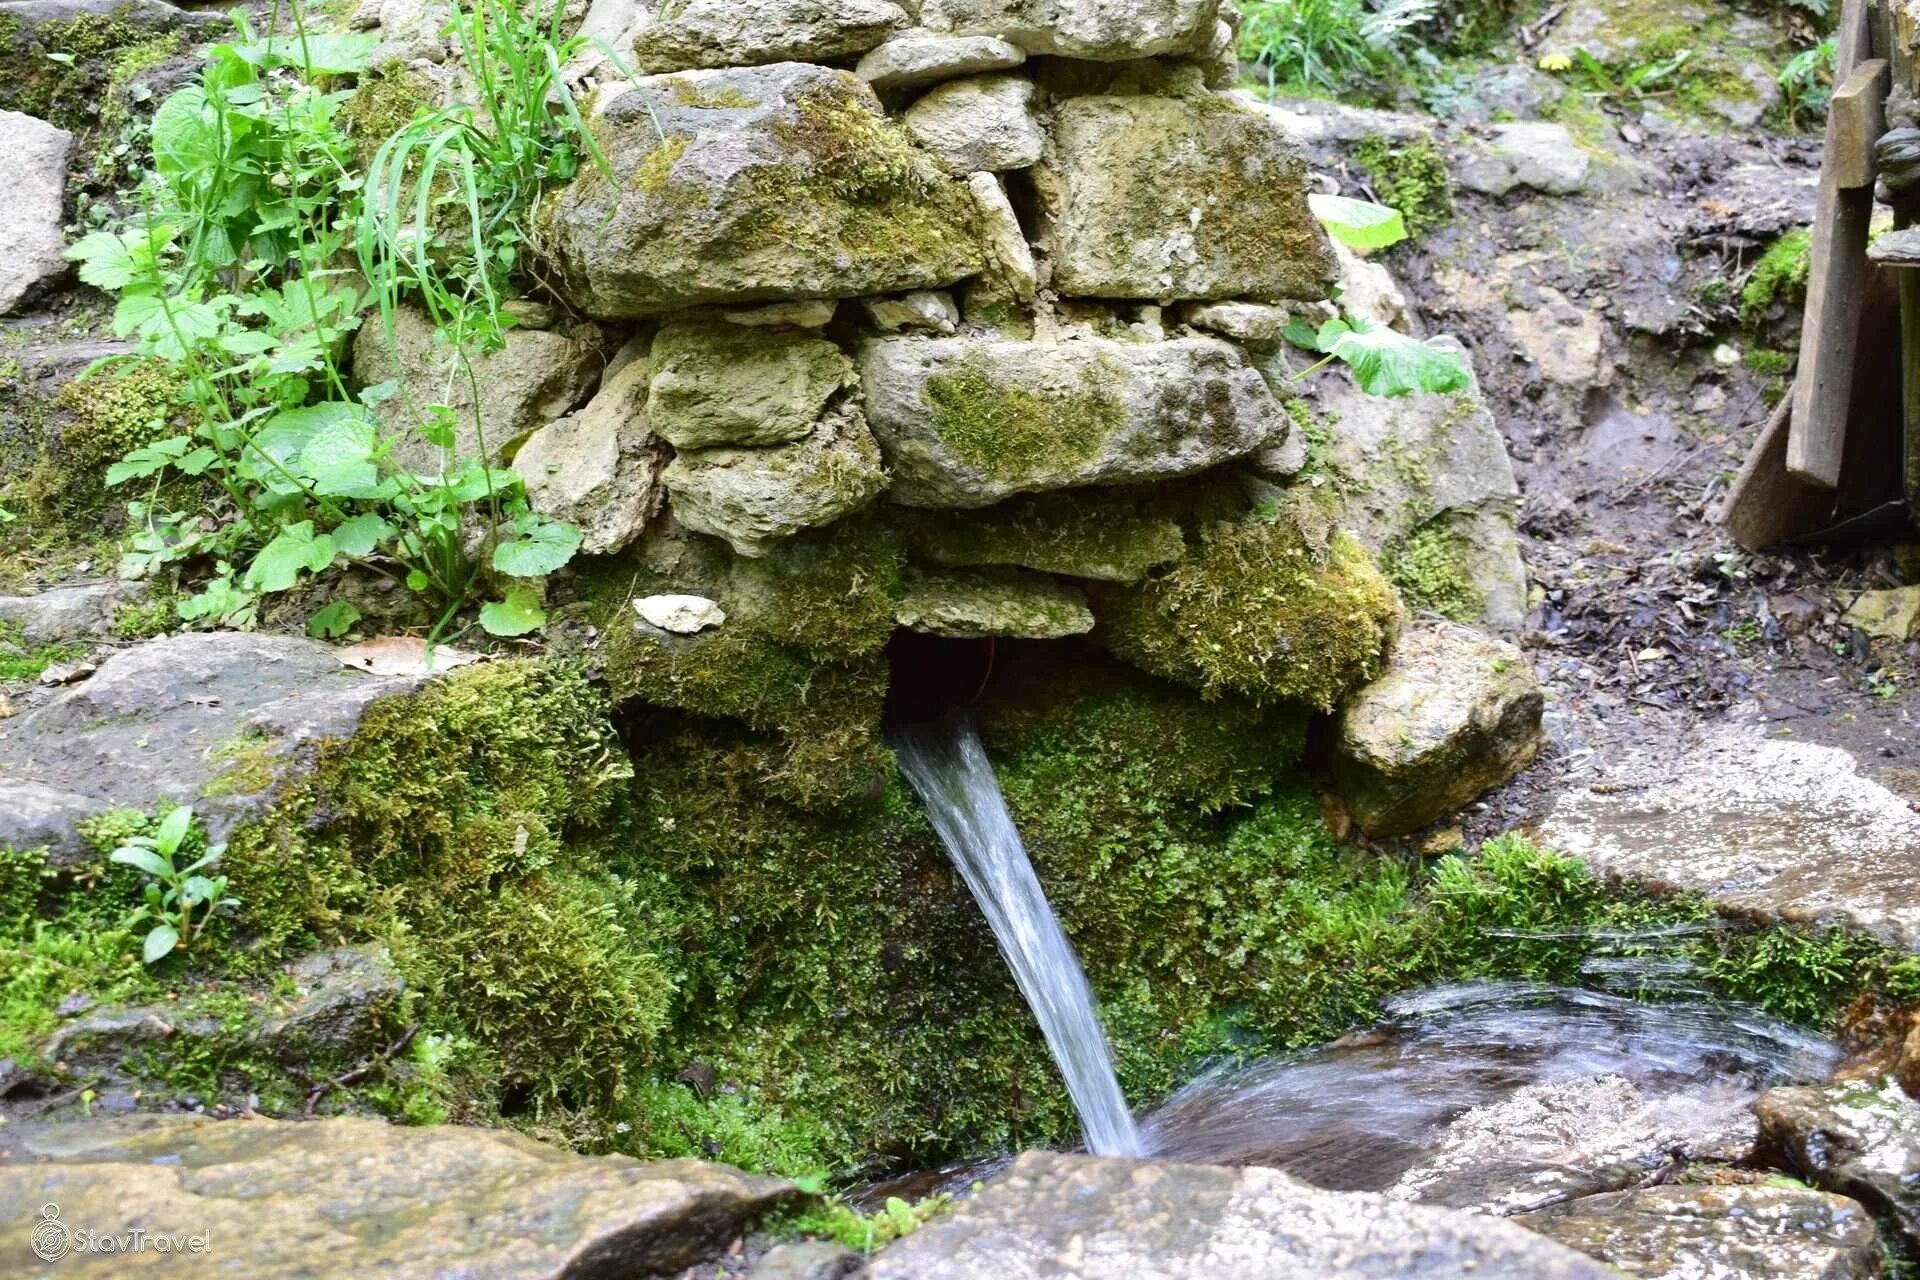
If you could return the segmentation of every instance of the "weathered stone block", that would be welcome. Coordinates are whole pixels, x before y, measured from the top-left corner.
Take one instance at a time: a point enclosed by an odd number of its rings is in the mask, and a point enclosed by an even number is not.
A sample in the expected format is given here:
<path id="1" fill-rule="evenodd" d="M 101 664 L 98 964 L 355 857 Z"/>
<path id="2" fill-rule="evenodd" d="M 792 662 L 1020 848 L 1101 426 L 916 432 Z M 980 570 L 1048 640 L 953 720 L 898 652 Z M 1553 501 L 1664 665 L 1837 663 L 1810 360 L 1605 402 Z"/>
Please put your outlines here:
<path id="1" fill-rule="evenodd" d="M 920 0 L 920 20 L 932 31 L 965 36 L 996 35 L 1032 54 L 1048 54 L 1100 62 L 1204 51 L 1213 40 L 1220 0 Z"/>

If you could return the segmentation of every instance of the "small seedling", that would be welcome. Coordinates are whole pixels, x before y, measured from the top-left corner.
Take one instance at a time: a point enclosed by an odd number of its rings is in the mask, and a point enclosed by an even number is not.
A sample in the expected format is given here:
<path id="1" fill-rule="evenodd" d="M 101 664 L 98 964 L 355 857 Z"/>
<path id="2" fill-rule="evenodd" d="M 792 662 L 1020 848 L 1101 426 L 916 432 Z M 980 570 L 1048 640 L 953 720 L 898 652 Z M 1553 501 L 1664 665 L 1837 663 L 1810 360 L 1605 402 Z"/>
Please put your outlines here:
<path id="1" fill-rule="evenodd" d="M 111 862 L 129 865 L 152 878 L 145 888 L 145 904 L 130 922 L 155 921 L 143 943 L 143 961 L 152 966 L 178 948 L 185 949 L 221 909 L 238 906 L 240 901 L 225 895 L 228 877 L 201 874 L 218 862 L 225 850 L 224 843 L 211 846 L 201 858 L 184 867 L 176 865 L 193 823 L 192 808 L 179 805 L 164 816 L 151 836 L 133 836 L 110 854 Z"/>

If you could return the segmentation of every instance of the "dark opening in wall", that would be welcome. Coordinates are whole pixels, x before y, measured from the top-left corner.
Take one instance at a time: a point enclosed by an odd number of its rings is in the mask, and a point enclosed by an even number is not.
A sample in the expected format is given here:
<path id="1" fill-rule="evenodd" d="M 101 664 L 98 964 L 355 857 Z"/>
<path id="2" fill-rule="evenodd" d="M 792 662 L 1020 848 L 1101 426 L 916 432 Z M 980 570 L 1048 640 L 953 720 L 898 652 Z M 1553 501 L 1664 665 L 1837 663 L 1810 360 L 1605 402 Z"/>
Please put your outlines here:
<path id="1" fill-rule="evenodd" d="M 888 693 L 887 722 L 896 725 L 936 722 L 957 708 L 967 708 L 977 703 L 993 670 L 995 641 L 987 640 L 964 640 L 925 635 L 902 630 L 895 633 L 888 646 L 892 672 Z"/>

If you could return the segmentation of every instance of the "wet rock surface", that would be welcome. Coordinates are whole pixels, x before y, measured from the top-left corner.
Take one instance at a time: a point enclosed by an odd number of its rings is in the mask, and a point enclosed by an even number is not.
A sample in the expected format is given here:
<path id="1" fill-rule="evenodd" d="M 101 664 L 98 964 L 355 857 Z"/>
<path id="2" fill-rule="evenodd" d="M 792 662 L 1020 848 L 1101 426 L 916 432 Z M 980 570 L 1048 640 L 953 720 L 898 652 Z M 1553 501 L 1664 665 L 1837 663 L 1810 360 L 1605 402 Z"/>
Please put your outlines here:
<path id="1" fill-rule="evenodd" d="M 1803 1177 L 1828 1190 L 1853 1197 L 1890 1218 L 1912 1250 L 1920 1246 L 1920 1107 L 1892 1079 L 1831 1084 L 1823 1088 L 1795 1087 L 1774 1089 L 1761 1096 L 1755 1107 L 1763 1140 Z"/>
<path id="2" fill-rule="evenodd" d="M 744 1227 L 798 1195 L 791 1184 L 689 1159 L 654 1162 L 572 1155 L 514 1133 L 450 1126 L 403 1128 L 375 1120 L 344 1118 L 291 1122 L 151 1116 L 9 1128 L 0 1139 L 0 1231 L 23 1240 L 53 1202 L 70 1231 L 120 1232 L 138 1224 L 155 1233 L 206 1233 L 203 1274 L 261 1278 L 464 1275 L 477 1278 L 651 1274 L 676 1270 L 720 1253 Z M 161 1274 L 178 1261 L 155 1252 L 122 1256 L 81 1251 L 60 1263 L 61 1275 Z"/>
<path id="3" fill-rule="evenodd" d="M 36 693 L 13 718 L 0 721 L 0 844 L 20 849 L 48 846 L 55 865 L 94 856 L 75 828 L 86 818 L 117 807 L 152 811 L 168 804 L 192 804 L 214 840 L 266 805 L 286 774 L 318 743 L 351 736 L 370 702 L 417 686 L 412 677 L 373 677 L 346 670 L 327 646 L 296 637 L 221 632 L 187 633 L 143 643 L 110 656 L 91 677 L 66 689 Z"/>
<path id="4" fill-rule="evenodd" d="M 873 1280 L 1015 1280 L 1025 1277 L 1107 1277 L 1125 1274 L 1147 1280 L 1210 1280 L 1223 1275 L 1310 1275 L 1328 1280 L 1400 1280 L 1461 1275 L 1536 1280 L 1599 1280 L 1611 1273 L 1597 1262 L 1494 1218 L 1394 1203 L 1373 1195 L 1322 1191 L 1268 1168 L 1231 1169 L 1029 1151 L 976 1195 L 876 1256 L 862 1274 Z"/>

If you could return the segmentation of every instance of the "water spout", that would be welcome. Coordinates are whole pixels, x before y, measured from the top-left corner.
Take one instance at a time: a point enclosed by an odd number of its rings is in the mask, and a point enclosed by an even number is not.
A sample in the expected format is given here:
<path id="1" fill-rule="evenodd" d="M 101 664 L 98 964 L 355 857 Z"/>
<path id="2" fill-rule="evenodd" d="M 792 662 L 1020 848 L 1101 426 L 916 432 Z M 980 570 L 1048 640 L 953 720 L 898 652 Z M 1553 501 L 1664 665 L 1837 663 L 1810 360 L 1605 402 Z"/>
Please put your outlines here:
<path id="1" fill-rule="evenodd" d="M 1079 961 L 1042 891 L 977 733 L 969 721 L 953 716 L 942 723 L 899 728 L 891 736 L 902 771 L 921 798 L 956 867 L 984 913 L 1019 988 L 1034 1013 L 1078 1111 L 1088 1149 L 1099 1155 L 1141 1155 L 1141 1140 L 1120 1091 L 1089 986 Z"/>

